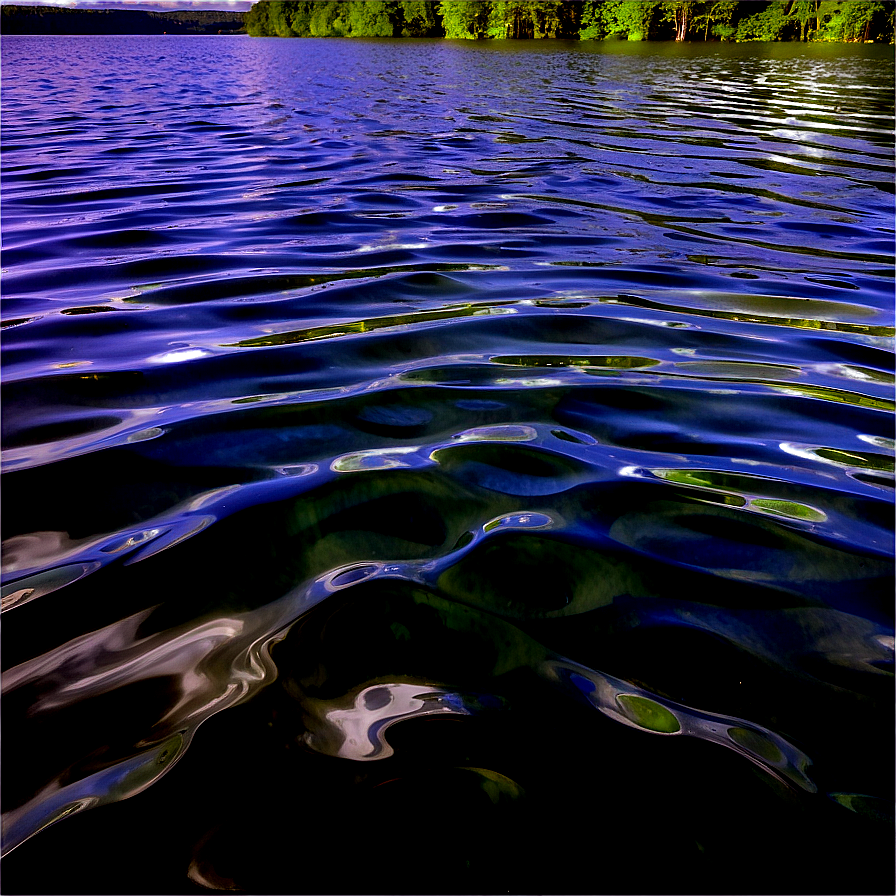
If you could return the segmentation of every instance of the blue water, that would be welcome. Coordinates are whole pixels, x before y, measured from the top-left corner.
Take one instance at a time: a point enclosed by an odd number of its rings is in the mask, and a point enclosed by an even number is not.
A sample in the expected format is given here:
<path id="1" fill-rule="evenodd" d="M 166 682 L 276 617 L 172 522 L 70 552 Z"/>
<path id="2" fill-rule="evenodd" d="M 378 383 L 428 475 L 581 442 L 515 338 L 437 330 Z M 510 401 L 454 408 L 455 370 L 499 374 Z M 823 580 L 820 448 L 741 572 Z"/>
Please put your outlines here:
<path id="1" fill-rule="evenodd" d="M 245 37 L 6 37 L 2 41 L 3 890 L 9 893 L 358 892 L 890 893 L 893 883 L 893 298 L 893 48 L 855 45 L 704 45 L 250 39 Z"/>

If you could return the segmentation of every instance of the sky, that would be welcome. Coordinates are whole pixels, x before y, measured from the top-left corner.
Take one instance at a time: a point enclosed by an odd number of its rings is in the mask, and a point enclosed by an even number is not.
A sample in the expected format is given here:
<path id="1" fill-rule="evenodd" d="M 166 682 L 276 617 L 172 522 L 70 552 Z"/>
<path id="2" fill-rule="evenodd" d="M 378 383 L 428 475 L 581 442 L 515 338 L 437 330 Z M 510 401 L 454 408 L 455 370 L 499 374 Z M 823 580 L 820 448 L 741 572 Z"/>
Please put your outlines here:
<path id="1" fill-rule="evenodd" d="M 36 5 L 86 9 L 124 9 L 154 11 L 187 10 L 210 10 L 247 11 L 252 5 L 253 0 L 3 0 L 4 5 Z"/>

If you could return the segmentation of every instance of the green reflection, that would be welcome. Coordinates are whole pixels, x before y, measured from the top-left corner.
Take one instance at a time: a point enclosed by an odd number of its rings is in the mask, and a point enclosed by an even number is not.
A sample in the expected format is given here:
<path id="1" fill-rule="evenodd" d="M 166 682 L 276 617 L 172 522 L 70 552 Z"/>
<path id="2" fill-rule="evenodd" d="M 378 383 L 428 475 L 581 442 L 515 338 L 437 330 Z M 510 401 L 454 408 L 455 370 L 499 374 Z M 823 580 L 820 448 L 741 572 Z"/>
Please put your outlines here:
<path id="1" fill-rule="evenodd" d="M 582 356 L 547 355 L 526 355 L 522 356 L 493 356 L 490 360 L 494 363 L 514 366 L 535 367 L 574 367 L 585 368 L 594 367 L 618 369 L 625 369 L 649 367 L 661 364 L 659 360 L 647 357 L 594 355 Z"/>
<path id="2" fill-rule="evenodd" d="M 603 298 L 604 302 L 669 312 L 680 313 L 726 320 L 810 329 L 826 330 L 892 338 L 896 332 L 893 327 L 844 322 L 827 319 L 815 319 L 804 317 L 763 314 L 752 311 L 712 309 L 682 305 L 676 305 L 659 302 L 633 295 L 621 295 L 615 298 Z M 869 309 L 840 303 L 822 303 L 809 300 L 787 300 L 782 297 L 770 297 L 750 296 L 751 301 L 755 304 L 770 304 L 773 310 L 782 305 L 789 310 L 799 302 L 808 311 L 816 311 L 827 315 L 849 313 L 854 316 L 870 314 Z"/>
<path id="3" fill-rule="evenodd" d="M 709 470 L 674 469 L 652 469 L 652 473 L 660 479 L 689 487 L 707 490 L 709 494 L 704 493 L 703 499 L 730 506 L 748 507 L 759 512 L 809 522 L 824 522 L 828 515 L 818 508 L 799 502 L 769 496 L 747 497 L 752 493 L 767 491 L 775 482 L 763 477 Z M 847 454 L 833 449 L 817 449 L 834 455 Z M 878 455 L 867 454 L 883 461 L 888 460 Z"/>
<path id="4" fill-rule="evenodd" d="M 491 769 L 472 767 L 460 767 L 461 771 L 469 772 L 476 776 L 480 787 L 494 805 L 508 799 L 514 800 L 524 795 L 525 791 L 519 784 L 510 778 Z"/>
<path id="5" fill-rule="evenodd" d="M 867 468 L 885 471 L 894 471 L 894 459 L 883 455 L 869 452 L 849 452 L 832 448 L 819 447 L 813 453 L 824 459 L 848 466 L 853 467 Z"/>
<path id="6" fill-rule="evenodd" d="M 894 820 L 893 806 L 882 799 L 864 794 L 834 792 L 829 794 L 831 799 L 853 812 L 870 820 L 893 824 Z"/>
<path id="7" fill-rule="evenodd" d="M 307 341 L 353 335 L 396 326 L 412 326 L 417 324 L 476 315 L 487 315 L 500 306 L 513 305 L 512 301 L 484 303 L 465 303 L 439 310 L 425 311 L 345 322 L 337 324 L 307 328 L 253 338 L 225 345 L 225 347 L 255 347 L 289 345 Z"/>
<path id="8" fill-rule="evenodd" d="M 393 274 L 422 274 L 498 270 L 501 266 L 495 265 L 460 263 L 438 263 L 434 264 L 416 264 L 340 270 L 334 273 L 323 272 L 270 275 L 257 275 L 223 278 L 182 287 L 171 283 L 155 282 L 132 285 L 131 290 L 141 293 L 159 293 L 148 297 L 155 302 L 163 301 L 167 296 L 176 296 L 178 301 L 184 301 L 184 288 L 191 289 L 195 286 L 202 287 L 195 293 L 197 302 L 208 298 L 210 290 L 214 290 L 215 298 L 225 298 L 232 295 L 248 296 L 269 293 L 281 293 L 298 292 L 334 282 L 362 279 L 374 279 Z M 124 296 L 121 301 L 132 303 L 146 300 L 147 296 Z"/>
<path id="9" fill-rule="evenodd" d="M 824 522 L 827 518 L 825 513 L 810 506 L 790 501 L 766 498 L 755 498 L 750 501 L 750 506 L 777 515 L 812 522 Z"/>
<path id="10" fill-rule="evenodd" d="M 628 718 L 637 725 L 648 730 L 660 733 L 676 733 L 682 729 L 675 715 L 659 703 L 644 697 L 627 694 L 620 694 L 616 696 L 616 701 Z"/>
<path id="11" fill-rule="evenodd" d="M 780 385 L 768 383 L 769 387 L 791 394 L 795 393 L 809 397 L 881 410 L 892 411 L 896 410 L 896 404 L 893 400 L 869 396 L 859 393 L 843 390 L 813 385 Z"/>
<path id="12" fill-rule="evenodd" d="M 699 500 L 732 507 L 744 507 L 747 502 L 743 496 L 734 494 L 715 491 L 708 494 L 703 494 Z"/>
<path id="13" fill-rule="evenodd" d="M 728 734 L 735 743 L 752 753 L 770 762 L 778 764 L 784 760 L 784 756 L 778 747 L 760 732 L 742 727 L 733 727 L 728 729 Z"/>
<path id="14" fill-rule="evenodd" d="M 750 376 L 752 382 L 757 378 L 769 379 L 773 378 L 786 379 L 800 376 L 800 368 L 796 366 L 739 361 L 685 361 L 676 363 L 675 367 L 688 373 L 705 374 L 717 377 L 743 379 Z"/>
<path id="15" fill-rule="evenodd" d="M 250 404 L 264 401 L 270 399 L 270 395 L 257 395 L 238 398 L 232 400 L 232 404 Z"/>
<path id="16" fill-rule="evenodd" d="M 649 375 L 670 378 L 676 377 L 725 382 L 734 382 L 744 385 L 760 385 L 790 395 L 813 398 L 892 412 L 896 409 L 896 403 L 889 399 L 875 397 L 850 391 L 820 386 L 777 382 L 754 376 L 734 376 L 734 364 L 728 364 L 729 370 L 723 371 L 720 364 L 716 375 L 698 375 L 693 368 L 680 373 L 650 371 Z M 764 373 L 780 376 L 780 371 L 788 369 L 771 365 L 751 365 L 745 362 L 741 365 L 743 373 Z M 685 362 L 674 365 L 678 367 L 684 367 L 691 362 Z"/>
<path id="17" fill-rule="evenodd" d="M 418 588 L 411 595 L 416 608 L 428 608 L 427 614 L 418 617 L 427 630 L 434 631 L 441 629 L 459 634 L 469 639 L 470 647 L 464 654 L 465 674 L 470 674 L 472 680 L 485 675 L 497 677 L 522 667 L 536 667 L 545 660 L 548 651 L 542 644 L 515 626 L 491 613 Z M 436 656 L 440 639 L 418 639 L 421 651 L 425 649 L 430 661 Z"/>
<path id="18" fill-rule="evenodd" d="M 160 427 L 150 427 L 145 429 L 132 433 L 126 439 L 127 443 L 134 443 L 154 439 L 165 434 L 165 430 Z"/>
<path id="19" fill-rule="evenodd" d="M 389 626 L 396 640 L 400 641 L 410 639 L 411 634 L 406 626 L 399 622 L 394 622 Z"/>
<path id="20" fill-rule="evenodd" d="M 745 490 L 744 485 L 736 481 L 741 477 L 710 471 L 700 470 L 696 471 L 676 469 L 659 469 L 652 471 L 657 477 L 667 481 L 708 491 L 701 496 L 701 500 L 736 507 L 744 507 L 747 502 L 746 498 L 738 491 Z"/>
<path id="21" fill-rule="evenodd" d="M 737 477 L 728 474 L 711 471 L 699 470 L 667 469 L 656 469 L 651 471 L 661 479 L 687 485 L 712 488 L 727 488 L 738 487 Z"/>

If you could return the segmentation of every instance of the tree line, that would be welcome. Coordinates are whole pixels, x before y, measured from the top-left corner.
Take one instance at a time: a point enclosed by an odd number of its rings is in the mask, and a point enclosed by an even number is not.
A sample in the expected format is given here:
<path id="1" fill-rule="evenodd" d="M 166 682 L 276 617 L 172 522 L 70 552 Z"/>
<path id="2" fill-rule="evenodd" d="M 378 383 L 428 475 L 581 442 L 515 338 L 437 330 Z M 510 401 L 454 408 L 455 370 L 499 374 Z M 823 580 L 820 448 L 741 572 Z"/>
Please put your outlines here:
<path id="1" fill-rule="evenodd" d="M 5 4 L 0 11 L 0 28 L 3 34 L 223 34 L 245 32 L 245 13 L 204 10 L 172 10 L 167 12 L 117 9 L 74 9 L 51 6 L 22 6 Z"/>
<path id="2" fill-rule="evenodd" d="M 259 0 L 247 14 L 246 25 L 250 35 L 289 37 L 385 37 L 471 39 L 503 39 L 552 38 L 581 39 L 769 41 L 787 40 L 857 42 L 861 41 L 894 42 L 894 3 L 890 0 L 770 0 L 766 2 L 735 0 L 441 0 Z"/>

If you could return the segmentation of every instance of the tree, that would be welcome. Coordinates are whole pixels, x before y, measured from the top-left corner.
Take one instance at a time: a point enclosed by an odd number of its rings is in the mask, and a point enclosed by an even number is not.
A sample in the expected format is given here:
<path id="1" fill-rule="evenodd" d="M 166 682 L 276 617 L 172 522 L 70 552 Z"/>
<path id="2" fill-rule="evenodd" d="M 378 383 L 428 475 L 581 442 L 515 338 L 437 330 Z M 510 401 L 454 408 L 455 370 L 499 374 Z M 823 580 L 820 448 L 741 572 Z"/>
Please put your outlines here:
<path id="1" fill-rule="evenodd" d="M 880 2 L 830 2 L 822 4 L 818 12 L 821 20 L 818 37 L 824 40 L 850 42 L 869 40 L 870 26 L 875 13 L 883 13 L 887 10 L 885 4 Z"/>
<path id="2" fill-rule="evenodd" d="M 272 34 L 272 30 L 269 19 L 269 15 L 270 3 L 254 3 L 246 15 L 246 25 L 248 33 L 252 36 L 267 36 Z"/>
<path id="3" fill-rule="evenodd" d="M 497 0 L 491 3 L 488 24 L 488 36 L 498 38 L 556 38 L 577 37 L 579 33 L 579 16 L 581 3 L 564 0 Z"/>
<path id="4" fill-rule="evenodd" d="M 731 23 L 739 4 L 736 0 L 717 0 L 717 2 L 709 2 L 698 4 L 698 8 L 693 15 L 693 24 L 695 28 L 703 27 L 703 41 L 708 40 L 711 29 L 712 34 L 725 40 L 730 39 L 734 36 L 735 30 Z"/>
<path id="5" fill-rule="evenodd" d="M 582 5 L 580 17 L 579 40 L 596 40 L 604 38 L 606 34 L 601 8 L 602 4 L 601 0 L 586 0 Z"/>
<path id="6" fill-rule="evenodd" d="M 445 37 L 453 39 L 476 39 L 483 38 L 488 36 L 490 12 L 490 4 L 484 0 L 443 0 L 439 4 L 438 11 L 442 18 L 442 25 L 445 33 Z"/>
<path id="7" fill-rule="evenodd" d="M 399 30 L 400 8 L 398 3 L 381 0 L 366 0 L 366 2 L 348 2 L 342 4 L 343 10 L 341 17 L 344 23 L 344 31 L 347 36 L 358 37 L 393 37 Z"/>
<path id="8" fill-rule="evenodd" d="M 638 41 L 649 39 L 649 32 L 658 3 L 651 0 L 605 0 L 598 8 L 598 12 L 604 32 L 603 36 L 624 35 L 630 40 Z"/>
<path id="9" fill-rule="evenodd" d="M 790 22 L 785 11 L 785 0 L 774 0 L 761 11 L 742 20 L 737 26 L 736 41 L 774 41 L 779 40 Z"/>
<path id="10" fill-rule="evenodd" d="M 698 4 L 692 0 L 671 0 L 662 4 L 663 19 L 674 23 L 676 41 L 685 41 L 687 33 Z"/>
<path id="11" fill-rule="evenodd" d="M 554 38 L 570 36 L 578 30 L 575 22 L 578 4 L 573 4 L 559 0 L 541 0 L 528 4 L 533 24 L 533 35 L 536 39 L 543 38 Z"/>
<path id="12" fill-rule="evenodd" d="M 807 32 L 808 23 L 816 16 L 819 3 L 819 0 L 793 0 L 788 11 L 788 16 L 796 20 L 800 23 L 800 41 L 805 41 Z"/>
<path id="13" fill-rule="evenodd" d="M 346 31 L 346 25 L 342 17 L 343 9 L 349 5 L 331 0 L 320 0 L 312 3 L 313 10 L 310 19 L 310 36 L 321 37 L 343 36 Z"/>
<path id="14" fill-rule="evenodd" d="M 443 34 L 439 17 L 437 13 L 438 4 L 429 0 L 409 0 L 400 4 L 401 20 L 401 37 L 435 37 Z"/>
<path id="15" fill-rule="evenodd" d="M 499 0 L 490 4 L 488 35 L 495 38 L 507 38 L 516 39 L 533 37 L 533 23 L 531 15 L 530 4 L 522 0 Z"/>
<path id="16" fill-rule="evenodd" d="M 762 2 L 735 0 L 441 0 L 258 0 L 245 16 L 246 28 L 252 36 L 441 37 L 468 39 L 495 38 L 577 38 L 589 40 L 617 37 L 642 40 L 669 35 L 680 41 L 699 36 L 708 41 L 711 34 L 724 40 L 773 41 L 784 39 L 839 41 L 893 40 L 896 5 L 890 0 L 766 0 Z M 3 7 L 4 27 L 12 32 L 26 27 L 15 22 L 28 16 L 29 21 L 61 21 L 64 11 L 49 7 Z M 65 24 L 45 24 L 38 31 L 84 31 L 84 27 L 75 24 L 71 10 Z M 181 30 L 207 30 L 212 24 L 184 19 L 172 23 Z M 111 15 L 111 11 L 96 11 L 93 16 Z M 156 28 L 145 23 L 134 28 Z M 670 23 L 662 29 L 656 27 L 659 22 Z"/>
<path id="17" fill-rule="evenodd" d="M 294 2 L 285 3 L 286 8 L 285 12 L 289 27 L 293 35 L 302 37 L 310 35 L 310 21 L 315 4 L 309 0 L 306 2 Z"/>
<path id="18" fill-rule="evenodd" d="M 297 11 L 296 7 L 302 5 L 294 2 L 279 2 L 274 4 L 276 8 L 271 15 L 271 19 L 275 26 L 275 32 L 277 36 L 286 37 L 299 36 L 301 32 L 293 28 L 292 22 L 294 15 Z"/>

